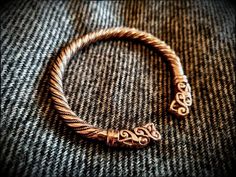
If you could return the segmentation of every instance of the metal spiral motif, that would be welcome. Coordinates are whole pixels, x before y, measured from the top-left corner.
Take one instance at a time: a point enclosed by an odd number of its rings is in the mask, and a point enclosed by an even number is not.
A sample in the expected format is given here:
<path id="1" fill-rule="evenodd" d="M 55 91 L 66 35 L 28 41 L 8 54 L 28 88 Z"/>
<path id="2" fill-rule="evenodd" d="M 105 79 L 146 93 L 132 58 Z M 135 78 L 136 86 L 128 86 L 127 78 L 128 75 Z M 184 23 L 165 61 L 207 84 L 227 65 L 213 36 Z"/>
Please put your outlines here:
<path id="1" fill-rule="evenodd" d="M 179 57 L 175 53 L 167 44 L 150 34 L 133 28 L 117 27 L 119 28 L 111 28 L 87 34 L 75 40 L 71 43 L 64 47 L 53 63 L 51 68 L 50 79 L 50 90 L 55 107 L 58 112 L 67 125 L 75 130 L 79 134 L 88 138 L 106 141 L 108 145 L 115 146 L 138 147 L 146 146 L 151 140 L 160 140 L 160 134 L 156 130 L 153 124 L 148 124 L 142 127 L 136 127 L 133 131 L 125 130 L 110 130 L 108 131 L 91 125 L 86 122 L 77 116 L 71 109 L 64 94 L 62 79 L 68 62 L 77 51 L 94 42 L 116 38 L 120 39 L 125 38 L 134 40 L 138 40 L 152 47 L 162 53 L 169 63 L 171 67 L 173 75 L 177 80 L 175 78 L 176 91 L 176 95 L 174 100 L 171 105 L 170 109 L 176 116 L 185 116 L 190 112 L 188 107 L 192 104 L 191 98 L 190 87 L 184 74 Z"/>
<path id="2" fill-rule="evenodd" d="M 112 129 L 107 131 L 107 144 L 110 146 L 118 146 L 136 148 L 140 148 L 146 146 L 152 140 L 157 141 L 161 139 L 161 135 L 160 134 L 156 129 L 153 123 L 149 123 L 141 127 L 137 127 L 132 130 L 134 131 L 126 130 L 114 130 Z"/>
<path id="3" fill-rule="evenodd" d="M 172 102 L 170 108 L 170 112 L 171 112 L 177 116 L 182 117 L 187 116 L 185 115 L 189 114 L 189 108 L 192 104 L 191 89 L 186 77 L 185 76 L 181 76 L 181 77 L 176 78 L 176 87 L 175 85 L 176 93 L 175 98 Z"/>

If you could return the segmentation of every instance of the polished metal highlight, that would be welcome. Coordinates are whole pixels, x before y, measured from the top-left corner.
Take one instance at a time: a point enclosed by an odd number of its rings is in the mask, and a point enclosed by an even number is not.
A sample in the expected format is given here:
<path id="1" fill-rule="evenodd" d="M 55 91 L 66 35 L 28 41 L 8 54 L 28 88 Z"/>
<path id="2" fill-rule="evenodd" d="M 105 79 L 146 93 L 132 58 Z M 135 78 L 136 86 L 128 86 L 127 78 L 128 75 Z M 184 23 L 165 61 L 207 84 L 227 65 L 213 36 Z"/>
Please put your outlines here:
<path id="1" fill-rule="evenodd" d="M 84 35 L 75 40 L 62 49 L 60 53 L 53 63 L 51 68 L 50 79 L 50 90 L 55 107 L 58 112 L 67 125 L 75 130 L 75 132 L 88 138 L 104 141 L 110 146 L 127 147 L 131 147 L 140 148 L 148 145 L 151 140 L 157 141 L 161 139 L 160 133 L 156 129 L 153 123 L 149 123 L 141 127 L 137 127 L 132 130 L 118 130 L 110 129 L 106 130 L 91 125 L 86 122 L 77 116 L 71 109 L 64 94 L 62 79 L 68 62 L 77 51 L 90 44 L 98 41 L 116 38 L 123 38 L 141 41 L 159 51 L 167 60 L 171 67 L 172 73 L 174 79 L 173 82 L 175 89 L 175 97 L 170 106 L 170 112 L 179 117 L 183 117 L 189 114 L 189 108 L 192 104 L 191 91 L 187 78 L 184 74 L 179 58 L 171 48 L 164 42 L 150 34 L 133 28 L 118 27 L 114 28 L 106 29 Z"/>

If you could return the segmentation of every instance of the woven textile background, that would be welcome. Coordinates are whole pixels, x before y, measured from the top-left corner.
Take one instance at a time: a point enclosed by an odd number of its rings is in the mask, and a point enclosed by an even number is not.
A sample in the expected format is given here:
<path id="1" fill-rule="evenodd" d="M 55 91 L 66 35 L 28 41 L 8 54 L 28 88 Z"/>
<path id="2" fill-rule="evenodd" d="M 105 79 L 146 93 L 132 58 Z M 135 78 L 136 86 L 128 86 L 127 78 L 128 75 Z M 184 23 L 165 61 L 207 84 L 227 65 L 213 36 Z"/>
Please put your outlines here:
<path id="1" fill-rule="evenodd" d="M 184 1 L 140 1 L 45 1 L 20 0 L 8 2 L 1 7 L 1 108 L 0 131 L 0 175 L 19 177 L 27 176 L 31 177 L 40 176 L 60 177 L 79 176 L 136 177 L 151 176 L 230 176 L 236 159 L 235 145 L 236 127 L 234 118 L 235 106 L 235 78 L 234 63 L 236 55 L 235 50 L 235 8 L 229 1 L 210 1 L 206 0 Z M 180 57 L 185 72 L 192 87 L 193 103 L 190 115 L 185 120 L 179 120 L 168 113 L 168 108 L 173 96 L 170 73 L 167 64 L 159 54 L 146 46 L 137 42 L 119 40 L 96 43 L 79 52 L 69 64 L 64 81 L 65 94 L 72 108 L 80 117 L 94 125 L 106 128 L 131 128 L 150 122 L 154 122 L 163 138 L 159 143 L 154 143 L 144 149 L 134 150 L 121 150 L 108 148 L 102 143 L 92 142 L 82 138 L 66 126 L 54 110 L 48 89 L 49 66 L 61 47 L 79 36 L 95 30 L 118 26 L 133 27 L 148 32 L 165 41 Z"/>

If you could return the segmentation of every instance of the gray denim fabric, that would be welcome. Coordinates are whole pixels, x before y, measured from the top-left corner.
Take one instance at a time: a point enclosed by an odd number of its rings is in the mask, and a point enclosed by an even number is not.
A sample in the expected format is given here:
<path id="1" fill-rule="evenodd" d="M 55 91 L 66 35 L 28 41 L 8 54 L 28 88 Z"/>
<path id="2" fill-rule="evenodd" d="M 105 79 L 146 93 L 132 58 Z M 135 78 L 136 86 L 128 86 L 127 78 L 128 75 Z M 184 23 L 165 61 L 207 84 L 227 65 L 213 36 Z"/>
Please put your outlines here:
<path id="1" fill-rule="evenodd" d="M 1 6 L 1 108 L 0 131 L 0 168 L 1 176 L 26 177 L 45 177 L 105 176 L 109 177 L 194 176 L 230 176 L 236 159 L 235 144 L 235 72 L 234 67 L 236 55 L 235 50 L 235 10 L 233 5 L 227 1 L 196 0 L 192 1 L 150 1 L 42 1 L 22 0 L 20 1 L 11 1 Z M 80 51 L 69 64 L 64 80 L 64 90 L 72 109 L 82 118 L 92 124 L 106 128 L 125 128 L 129 129 L 153 121 L 164 138 L 160 141 L 140 150 L 114 149 L 108 148 L 103 144 L 82 138 L 64 124 L 54 109 L 48 88 L 48 79 L 50 64 L 60 49 L 69 42 L 81 35 L 100 29 L 118 26 L 133 27 L 151 33 L 171 46 L 180 58 L 185 72 L 192 87 L 193 103 L 190 114 L 186 119 L 180 120 L 168 113 L 168 109 L 173 96 L 170 69 L 166 62 L 157 52 L 138 42 L 122 40 L 116 40 L 96 43 Z"/>

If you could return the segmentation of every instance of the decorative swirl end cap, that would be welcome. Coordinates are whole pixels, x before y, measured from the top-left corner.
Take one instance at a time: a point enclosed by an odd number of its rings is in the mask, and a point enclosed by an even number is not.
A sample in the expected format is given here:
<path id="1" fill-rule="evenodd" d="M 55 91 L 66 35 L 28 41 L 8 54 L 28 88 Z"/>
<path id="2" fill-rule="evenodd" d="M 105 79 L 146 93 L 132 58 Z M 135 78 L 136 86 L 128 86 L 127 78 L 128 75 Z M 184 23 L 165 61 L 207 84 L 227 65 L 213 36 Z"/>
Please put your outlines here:
<path id="1" fill-rule="evenodd" d="M 176 76 L 174 79 L 175 89 L 175 97 L 170 106 L 170 112 L 177 116 L 178 117 L 184 117 L 188 115 L 189 113 L 189 108 L 192 104 L 192 102 L 191 89 L 186 76 L 184 75 L 180 76 Z"/>
<path id="2" fill-rule="evenodd" d="M 114 146 L 136 148 L 141 148 L 147 145 L 148 145 L 151 140 L 157 141 L 161 139 L 161 135 L 160 134 L 156 129 L 153 123 L 149 123 L 141 127 L 137 127 L 132 130 L 134 131 L 126 130 L 116 130 L 110 129 L 108 130 L 106 135 L 107 139 L 107 144 L 110 146 Z"/>

